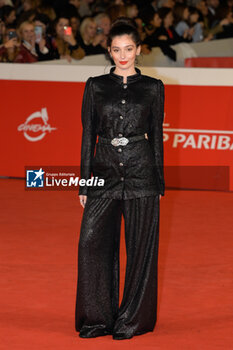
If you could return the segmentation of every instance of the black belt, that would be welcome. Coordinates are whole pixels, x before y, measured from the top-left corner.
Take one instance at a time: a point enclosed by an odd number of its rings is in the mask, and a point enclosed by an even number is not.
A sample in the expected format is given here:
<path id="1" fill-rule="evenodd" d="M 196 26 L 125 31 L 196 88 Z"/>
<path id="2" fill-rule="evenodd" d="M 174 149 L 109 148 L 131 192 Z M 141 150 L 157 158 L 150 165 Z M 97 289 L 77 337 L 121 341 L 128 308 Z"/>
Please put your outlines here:
<path id="1" fill-rule="evenodd" d="M 98 142 L 108 144 L 112 144 L 114 146 L 124 146 L 130 142 L 133 142 L 141 140 L 146 138 L 147 140 L 147 134 L 143 134 L 143 135 L 136 136 L 125 138 L 127 137 L 121 137 L 112 139 L 106 138 L 104 138 L 100 136 L 98 138 Z"/>

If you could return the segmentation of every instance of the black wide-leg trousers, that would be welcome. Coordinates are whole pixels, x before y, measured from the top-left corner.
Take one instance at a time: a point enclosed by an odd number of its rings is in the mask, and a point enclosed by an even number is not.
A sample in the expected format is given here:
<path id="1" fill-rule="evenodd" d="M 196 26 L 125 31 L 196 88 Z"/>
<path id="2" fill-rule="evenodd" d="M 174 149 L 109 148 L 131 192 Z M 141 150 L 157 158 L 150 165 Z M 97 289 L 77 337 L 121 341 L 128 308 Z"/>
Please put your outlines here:
<path id="1" fill-rule="evenodd" d="M 159 232 L 159 195 L 125 200 L 120 200 L 104 198 L 95 198 L 87 197 L 86 205 L 84 209 L 78 247 L 78 273 L 75 318 L 75 329 L 79 332 L 81 337 L 94 337 L 99 335 L 114 334 L 116 338 L 130 338 L 135 335 L 153 331 L 157 318 L 157 275 Z M 123 214 L 125 225 L 125 236 L 127 259 L 124 289 L 122 301 L 119 308 L 119 255 L 121 220 Z"/>

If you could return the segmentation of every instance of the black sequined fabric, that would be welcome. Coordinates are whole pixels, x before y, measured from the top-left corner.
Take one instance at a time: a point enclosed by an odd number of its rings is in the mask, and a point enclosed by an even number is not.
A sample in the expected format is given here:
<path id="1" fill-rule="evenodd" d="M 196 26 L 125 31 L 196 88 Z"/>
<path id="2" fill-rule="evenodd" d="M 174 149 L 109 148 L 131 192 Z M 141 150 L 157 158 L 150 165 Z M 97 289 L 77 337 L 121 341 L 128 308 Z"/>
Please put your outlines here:
<path id="1" fill-rule="evenodd" d="M 123 84 L 123 77 L 114 73 L 114 67 L 112 67 L 110 73 L 89 78 L 86 83 L 83 97 L 82 110 L 82 123 L 83 127 L 81 161 L 81 178 L 86 180 L 93 176 L 99 179 L 104 179 L 104 186 L 80 186 L 79 194 L 95 197 L 121 199 L 128 199 L 159 194 L 164 195 L 165 185 L 163 167 L 163 135 L 164 103 L 164 86 L 161 80 L 146 75 L 142 75 L 140 69 L 136 68 L 136 73 L 127 77 L 127 83 Z M 146 134 L 148 135 L 148 139 L 130 143 L 124 146 L 116 146 L 97 143 L 97 135 L 107 138 L 131 137 Z"/>
<path id="2" fill-rule="evenodd" d="M 125 200 L 120 200 L 104 198 L 94 198 L 88 197 L 83 214 L 78 250 L 78 276 L 75 315 L 75 327 L 80 337 L 88 338 L 112 334 L 114 339 L 128 339 L 140 334 L 153 331 L 157 317 L 157 273 L 159 230 L 159 196 L 148 196 Z M 121 220 L 123 214 L 125 225 L 125 236 L 127 260 L 123 298 L 119 306 L 119 251 Z"/>
<path id="3" fill-rule="evenodd" d="M 75 327 L 80 337 L 87 338 L 111 334 L 114 339 L 128 339 L 153 330 L 156 322 L 157 314 L 157 271 L 159 228 L 159 194 L 164 195 L 163 150 L 164 87 L 161 80 L 144 75 L 136 68 L 136 74 L 127 77 L 127 84 L 123 83 L 123 77 L 114 73 L 114 66 L 108 74 L 88 78 L 85 88 L 82 107 L 82 123 L 83 127 L 81 161 L 81 179 L 89 179 L 91 175 L 106 180 L 103 187 L 80 186 L 78 194 L 87 195 L 87 200 L 83 215 L 78 250 L 78 275 L 75 318 Z M 121 221 L 124 215 L 127 262 L 123 299 L 119 307 L 119 248 Z M 97 135 L 107 138 L 139 136 L 147 133 L 148 138 L 122 146 L 97 143 Z"/>

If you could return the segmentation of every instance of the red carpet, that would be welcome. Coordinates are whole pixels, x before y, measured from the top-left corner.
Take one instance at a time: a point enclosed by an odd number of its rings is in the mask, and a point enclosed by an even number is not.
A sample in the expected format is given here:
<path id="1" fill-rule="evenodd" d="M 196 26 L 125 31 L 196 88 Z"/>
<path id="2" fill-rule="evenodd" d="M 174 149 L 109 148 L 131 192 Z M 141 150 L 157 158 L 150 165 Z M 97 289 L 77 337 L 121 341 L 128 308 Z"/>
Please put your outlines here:
<path id="1" fill-rule="evenodd" d="M 233 240 L 232 229 L 233 193 L 199 191 L 166 191 L 166 195 L 161 200 L 160 240 L 159 259 L 159 304 L 158 321 L 154 331 L 128 340 L 114 340 L 109 336 L 92 339 L 80 339 L 74 327 L 74 314 L 76 291 L 78 238 L 82 212 L 76 191 L 42 191 L 24 191 L 24 180 L 2 179 L 0 183 L 1 203 L 0 220 L 1 236 L 0 251 L 1 261 L 0 298 L 0 349 L 13 350 L 48 350 L 119 349 L 132 349 L 187 350 L 207 350 L 220 349 L 229 350 L 233 348 L 233 315 L 232 300 L 233 282 L 232 254 Z M 126 260 L 122 225 L 121 258 L 121 298 L 122 296 Z"/>

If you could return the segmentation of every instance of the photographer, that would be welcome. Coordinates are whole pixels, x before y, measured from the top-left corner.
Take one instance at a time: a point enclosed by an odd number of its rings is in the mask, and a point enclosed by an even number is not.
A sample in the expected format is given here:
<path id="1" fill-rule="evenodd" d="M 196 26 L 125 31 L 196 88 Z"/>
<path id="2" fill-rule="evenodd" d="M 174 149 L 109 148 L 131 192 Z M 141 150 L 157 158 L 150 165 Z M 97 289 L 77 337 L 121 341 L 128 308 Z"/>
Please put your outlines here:
<path id="1" fill-rule="evenodd" d="M 37 43 L 36 40 L 35 26 L 33 22 L 26 21 L 22 23 L 21 24 L 18 31 L 19 31 L 19 35 L 21 40 L 21 43 L 18 54 L 16 57 L 15 62 L 20 63 L 31 63 L 44 60 L 47 59 L 50 55 L 50 50 L 46 47 L 46 43 L 44 39 L 42 37 Z"/>
<path id="2" fill-rule="evenodd" d="M 72 58 L 77 60 L 81 59 L 85 56 L 85 52 L 82 47 L 78 44 L 72 32 L 72 28 L 71 28 L 69 19 L 64 17 L 58 17 L 55 22 L 54 26 L 55 32 L 55 36 L 52 41 L 52 45 L 54 52 L 54 56 L 56 56 L 56 58 L 66 58 L 70 63 L 72 59 Z"/>
<path id="3" fill-rule="evenodd" d="M 6 62 L 11 63 L 9 62 L 14 62 L 17 55 L 19 51 L 20 43 L 18 39 L 17 34 L 15 28 L 7 28 L 4 36 L 3 43 L 0 47 L 0 62 Z"/>

